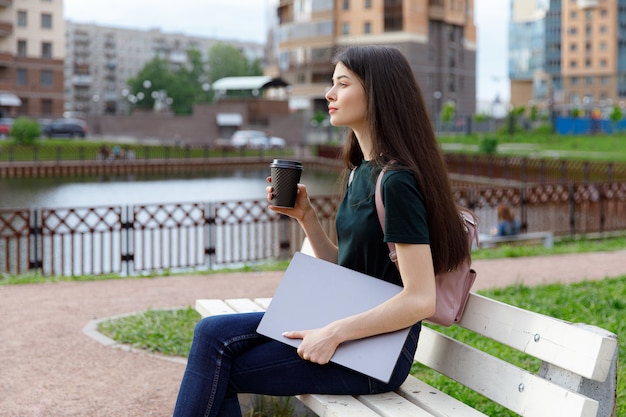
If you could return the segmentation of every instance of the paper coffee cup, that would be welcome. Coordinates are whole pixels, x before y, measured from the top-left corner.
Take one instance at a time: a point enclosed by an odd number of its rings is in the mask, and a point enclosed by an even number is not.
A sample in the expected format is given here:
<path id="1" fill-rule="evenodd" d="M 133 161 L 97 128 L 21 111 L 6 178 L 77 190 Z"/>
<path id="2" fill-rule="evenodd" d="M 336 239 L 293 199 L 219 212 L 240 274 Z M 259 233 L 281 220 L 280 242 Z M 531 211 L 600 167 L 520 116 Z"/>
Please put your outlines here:
<path id="1" fill-rule="evenodd" d="M 284 207 L 293 208 L 295 204 L 297 193 L 297 185 L 300 180 L 303 167 L 301 162 L 281 159 L 274 159 L 270 166 L 273 191 L 273 197 L 270 204 L 279 207 Z"/>

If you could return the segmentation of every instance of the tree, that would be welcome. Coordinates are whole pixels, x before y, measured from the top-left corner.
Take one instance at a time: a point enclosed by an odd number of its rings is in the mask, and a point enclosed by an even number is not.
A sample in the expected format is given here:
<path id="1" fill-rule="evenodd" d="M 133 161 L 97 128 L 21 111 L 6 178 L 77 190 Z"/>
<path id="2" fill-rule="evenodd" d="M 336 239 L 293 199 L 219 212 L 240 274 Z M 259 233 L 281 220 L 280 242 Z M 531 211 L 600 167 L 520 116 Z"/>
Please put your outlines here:
<path id="1" fill-rule="evenodd" d="M 169 68 L 169 63 L 165 60 L 156 56 L 144 66 L 135 77 L 129 79 L 127 82 L 130 92 L 128 98 L 137 108 L 148 109 L 154 109 L 155 99 L 152 92 L 164 91 L 168 93 L 174 92 L 175 75 Z"/>
<path id="2" fill-rule="evenodd" d="M 246 57 L 240 49 L 232 45 L 219 42 L 213 45 L 209 51 L 208 60 L 208 73 L 209 79 L 213 82 L 225 77 L 256 75 L 261 75 L 262 72 L 255 73 L 259 69 L 253 64 L 249 63 Z"/>
<path id="3" fill-rule="evenodd" d="M 127 82 L 129 89 L 127 98 L 136 108 L 145 109 L 155 109 L 155 101 L 160 104 L 167 97 L 167 104 L 175 114 L 191 114 L 194 104 L 212 102 L 214 93 L 210 88 L 210 84 L 218 79 L 229 76 L 262 75 L 261 61 L 257 59 L 249 61 L 240 49 L 234 46 L 222 43 L 216 43 L 209 51 L 208 61 L 204 62 L 201 52 L 193 48 L 187 52 L 187 64 L 173 70 L 168 60 L 156 57 L 147 63 L 135 77 L 130 78 Z"/>
<path id="4" fill-rule="evenodd" d="M 221 43 L 217 43 L 209 50 L 208 65 L 209 69 L 207 74 L 212 83 L 224 77 L 252 76 L 262 75 L 261 62 L 257 59 L 249 61 L 241 50 L 231 45 Z M 248 91 L 244 92 L 240 91 L 230 91 L 228 94 L 232 96 L 250 95 Z"/>
<path id="5" fill-rule="evenodd" d="M 622 120 L 623 114 L 619 106 L 615 105 L 614 106 L 609 116 L 613 126 L 613 131 L 616 132 L 617 130 L 617 124 Z"/>
<path id="6" fill-rule="evenodd" d="M 450 122 L 454 119 L 455 115 L 455 105 L 453 102 L 449 101 L 444 104 L 441 114 L 441 116 L 442 122 L 446 123 L 446 124 Z"/>

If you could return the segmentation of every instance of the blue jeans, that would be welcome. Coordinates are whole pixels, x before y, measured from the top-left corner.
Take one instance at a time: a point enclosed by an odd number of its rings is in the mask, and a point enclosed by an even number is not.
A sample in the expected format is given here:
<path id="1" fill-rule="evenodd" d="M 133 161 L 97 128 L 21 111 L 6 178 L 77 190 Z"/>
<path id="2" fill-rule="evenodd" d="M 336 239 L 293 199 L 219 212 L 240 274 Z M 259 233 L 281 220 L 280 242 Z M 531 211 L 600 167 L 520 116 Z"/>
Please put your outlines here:
<path id="1" fill-rule="evenodd" d="M 242 416 L 237 393 L 251 393 L 276 396 L 290 396 L 306 393 L 345 394 L 369 394 L 394 390 L 403 383 L 411 368 L 422 323 L 414 324 L 388 384 L 336 364 L 319 365 L 301 359 L 294 348 L 256 333 L 256 329 L 264 313 L 245 313 L 239 314 L 212 316 L 202 319 L 196 326 L 185 372 L 182 380 L 174 413 L 175 417 L 189 416 L 221 417 Z"/>

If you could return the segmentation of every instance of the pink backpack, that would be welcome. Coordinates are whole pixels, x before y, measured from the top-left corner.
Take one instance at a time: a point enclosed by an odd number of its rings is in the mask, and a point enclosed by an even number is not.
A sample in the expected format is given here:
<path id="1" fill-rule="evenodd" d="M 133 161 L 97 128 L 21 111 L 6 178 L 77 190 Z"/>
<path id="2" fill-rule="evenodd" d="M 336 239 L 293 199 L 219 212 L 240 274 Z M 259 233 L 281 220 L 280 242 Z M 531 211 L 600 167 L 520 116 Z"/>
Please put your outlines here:
<path id="1" fill-rule="evenodd" d="M 457 269 L 436 275 L 436 313 L 425 320 L 443 326 L 448 326 L 461 320 L 471 289 L 476 277 L 476 271 L 471 268 L 471 260 L 467 259 Z M 479 245 L 477 228 L 478 222 L 472 213 L 459 206 L 459 215 L 463 218 L 467 233 L 467 242 L 471 249 L 474 242 Z M 381 226 L 384 232 L 384 207 L 380 191 L 383 177 L 387 167 L 384 167 L 378 177 L 376 187 L 375 197 L 377 212 Z M 388 242 L 390 252 L 389 257 L 398 268 L 395 246 L 393 242 Z"/>

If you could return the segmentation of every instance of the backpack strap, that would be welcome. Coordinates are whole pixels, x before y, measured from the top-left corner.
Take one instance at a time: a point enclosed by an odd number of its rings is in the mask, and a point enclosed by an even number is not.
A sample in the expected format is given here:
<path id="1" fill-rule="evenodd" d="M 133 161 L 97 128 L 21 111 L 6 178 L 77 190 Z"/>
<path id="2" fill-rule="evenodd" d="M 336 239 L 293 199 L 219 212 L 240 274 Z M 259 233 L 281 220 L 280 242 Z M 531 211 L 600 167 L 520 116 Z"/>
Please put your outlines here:
<path id="1" fill-rule="evenodd" d="M 458 212 L 463 221 L 467 233 L 470 240 L 469 244 L 475 243 L 476 247 L 480 247 L 479 235 L 477 231 L 478 225 L 477 220 L 473 214 L 465 209 L 459 208 Z M 377 213 L 382 230 L 384 235 L 385 227 L 385 210 L 382 198 L 382 179 L 384 174 L 387 170 L 387 166 L 384 166 L 377 178 L 375 194 L 375 201 Z M 389 249 L 389 256 L 392 262 L 398 267 L 397 260 L 397 255 L 394 242 L 387 242 Z"/>
<path id="2" fill-rule="evenodd" d="M 376 184 L 375 195 L 375 201 L 377 213 L 382 230 L 384 235 L 385 227 L 385 210 L 384 205 L 382 199 L 382 194 L 381 190 L 382 186 L 382 179 L 384 174 L 387 170 L 387 166 L 384 166 L 378 176 Z M 397 256 L 395 247 L 395 243 L 391 242 L 387 242 L 389 249 L 389 257 L 394 264 L 398 267 L 397 260 Z"/>

